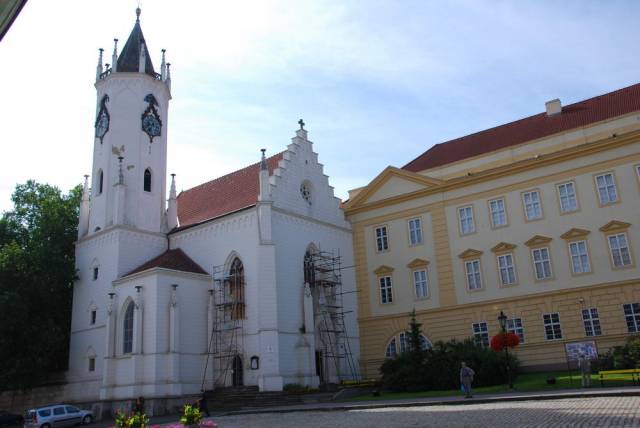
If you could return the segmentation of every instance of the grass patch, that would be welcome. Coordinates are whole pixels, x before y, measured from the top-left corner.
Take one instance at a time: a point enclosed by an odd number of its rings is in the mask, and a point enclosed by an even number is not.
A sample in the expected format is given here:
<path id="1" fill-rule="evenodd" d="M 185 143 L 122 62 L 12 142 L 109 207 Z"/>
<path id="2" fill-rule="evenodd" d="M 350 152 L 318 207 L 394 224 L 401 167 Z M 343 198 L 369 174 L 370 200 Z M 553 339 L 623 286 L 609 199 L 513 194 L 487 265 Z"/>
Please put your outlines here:
<path id="1" fill-rule="evenodd" d="M 529 373 L 519 375 L 514 383 L 514 391 L 520 392 L 533 391 L 548 391 L 568 389 L 581 387 L 581 377 L 576 371 L 571 373 L 564 371 L 559 372 Z M 366 401 L 389 400 L 413 398 L 430 397 L 461 396 L 465 395 L 459 390 L 444 390 L 440 391 L 398 392 L 384 392 L 378 397 L 367 394 L 349 398 L 343 401 Z M 627 375 L 618 375 L 610 377 L 604 379 L 603 386 L 628 386 L 633 385 L 631 374 Z M 496 386 L 474 388 L 473 393 L 476 395 L 502 393 L 511 392 L 506 385 L 494 385 Z M 592 387 L 599 387 L 601 386 L 598 374 L 591 374 L 591 383 Z M 547 379 L 552 377 L 556 378 L 556 383 L 551 385 L 547 384 Z"/>

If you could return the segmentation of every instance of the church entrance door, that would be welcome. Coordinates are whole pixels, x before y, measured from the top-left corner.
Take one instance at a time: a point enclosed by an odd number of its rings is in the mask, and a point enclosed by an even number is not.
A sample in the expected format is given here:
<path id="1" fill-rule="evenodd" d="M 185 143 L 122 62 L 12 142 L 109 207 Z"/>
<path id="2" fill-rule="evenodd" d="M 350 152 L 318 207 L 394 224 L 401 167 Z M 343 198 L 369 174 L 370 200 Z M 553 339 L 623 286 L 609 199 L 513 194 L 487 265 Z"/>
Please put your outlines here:
<path id="1" fill-rule="evenodd" d="M 232 384 L 234 387 L 239 386 L 243 386 L 243 366 L 241 357 L 238 355 L 236 355 L 233 360 L 232 373 Z"/>

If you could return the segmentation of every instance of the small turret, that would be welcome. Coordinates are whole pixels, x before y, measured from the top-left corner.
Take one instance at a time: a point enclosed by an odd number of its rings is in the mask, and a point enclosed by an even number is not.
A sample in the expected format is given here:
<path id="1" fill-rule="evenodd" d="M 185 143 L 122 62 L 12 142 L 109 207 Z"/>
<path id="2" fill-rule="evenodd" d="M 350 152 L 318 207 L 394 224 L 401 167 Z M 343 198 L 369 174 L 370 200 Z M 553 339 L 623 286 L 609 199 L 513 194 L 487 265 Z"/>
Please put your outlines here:
<path id="1" fill-rule="evenodd" d="M 99 80 L 103 72 L 103 53 L 104 49 L 103 48 L 99 48 L 99 57 L 97 66 L 96 71 L 96 80 Z"/>
<path id="2" fill-rule="evenodd" d="M 116 72 L 117 70 L 117 57 L 118 59 L 117 51 L 117 47 L 118 39 L 116 38 L 114 38 L 114 47 L 112 55 L 112 63 L 113 65 L 112 72 Z"/>
<path id="3" fill-rule="evenodd" d="M 270 200 L 271 195 L 270 194 L 269 174 L 267 162 L 265 153 L 267 149 L 261 149 L 262 154 L 261 159 L 259 177 L 259 187 L 260 191 L 258 199 L 260 201 L 265 201 Z"/>

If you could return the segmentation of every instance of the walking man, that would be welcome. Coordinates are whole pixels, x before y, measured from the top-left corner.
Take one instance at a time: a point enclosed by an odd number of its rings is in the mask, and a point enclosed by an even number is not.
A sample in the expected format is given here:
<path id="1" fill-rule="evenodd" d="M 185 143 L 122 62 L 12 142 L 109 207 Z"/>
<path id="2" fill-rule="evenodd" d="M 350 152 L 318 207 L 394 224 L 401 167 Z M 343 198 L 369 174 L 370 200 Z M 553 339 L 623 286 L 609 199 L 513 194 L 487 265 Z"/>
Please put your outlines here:
<path id="1" fill-rule="evenodd" d="M 460 377 L 460 381 L 463 387 L 464 391 L 466 395 L 465 398 L 472 398 L 471 389 L 471 385 L 475 374 L 474 370 L 467 366 L 465 362 L 461 362 Z"/>
<path id="2" fill-rule="evenodd" d="M 591 373 L 591 363 L 590 358 L 581 353 L 578 359 L 578 366 L 582 376 L 582 387 L 590 387 Z"/>

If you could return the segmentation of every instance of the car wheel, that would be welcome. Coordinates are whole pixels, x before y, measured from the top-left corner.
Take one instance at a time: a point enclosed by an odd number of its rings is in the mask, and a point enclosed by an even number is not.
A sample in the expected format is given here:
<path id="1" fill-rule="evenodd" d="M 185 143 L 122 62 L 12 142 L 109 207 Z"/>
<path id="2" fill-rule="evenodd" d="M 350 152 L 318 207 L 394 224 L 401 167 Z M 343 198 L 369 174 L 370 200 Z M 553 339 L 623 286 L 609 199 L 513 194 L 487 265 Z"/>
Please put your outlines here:
<path id="1" fill-rule="evenodd" d="M 42 425 L 41 424 L 40 428 L 51 428 L 50 424 L 47 423 Z"/>
<path id="2" fill-rule="evenodd" d="M 89 414 L 82 419 L 82 423 L 83 425 L 87 425 L 91 423 L 92 422 L 92 418 Z"/>

